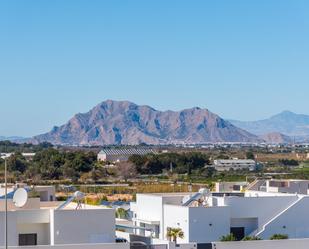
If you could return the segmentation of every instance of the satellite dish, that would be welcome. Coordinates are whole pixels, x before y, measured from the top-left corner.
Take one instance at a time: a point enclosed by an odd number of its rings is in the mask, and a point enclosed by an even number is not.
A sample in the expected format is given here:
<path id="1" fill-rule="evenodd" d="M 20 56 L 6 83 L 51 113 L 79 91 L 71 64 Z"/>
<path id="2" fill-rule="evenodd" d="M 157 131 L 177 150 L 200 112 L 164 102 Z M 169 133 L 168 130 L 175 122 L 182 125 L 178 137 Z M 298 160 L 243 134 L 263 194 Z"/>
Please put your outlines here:
<path id="1" fill-rule="evenodd" d="M 28 199 L 28 195 L 27 191 L 23 188 L 18 188 L 15 192 L 13 198 L 13 202 L 16 207 L 21 208 L 26 204 Z"/>

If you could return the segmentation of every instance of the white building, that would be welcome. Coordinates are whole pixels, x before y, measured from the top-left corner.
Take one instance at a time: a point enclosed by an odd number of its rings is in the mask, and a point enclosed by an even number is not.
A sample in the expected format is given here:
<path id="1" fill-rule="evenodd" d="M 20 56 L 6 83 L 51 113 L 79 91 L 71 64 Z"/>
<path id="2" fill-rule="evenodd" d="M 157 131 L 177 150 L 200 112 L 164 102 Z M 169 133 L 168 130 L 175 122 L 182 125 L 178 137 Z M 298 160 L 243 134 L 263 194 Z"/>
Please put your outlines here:
<path id="1" fill-rule="evenodd" d="M 130 156 L 135 155 L 141 155 L 152 154 L 157 153 L 153 150 L 148 148 L 122 148 L 118 149 L 114 148 L 105 148 L 107 149 L 103 149 L 98 153 L 97 158 L 98 161 L 107 161 L 112 162 L 127 161 Z"/>
<path id="2" fill-rule="evenodd" d="M 56 193 L 55 186 L 38 186 L 38 185 L 33 187 L 34 191 L 38 193 L 40 196 L 40 201 L 44 202 L 45 201 L 54 201 L 56 200 L 55 191 Z"/>
<path id="3" fill-rule="evenodd" d="M 309 217 L 306 212 L 309 208 L 309 196 L 290 194 L 274 194 L 259 192 L 245 194 L 245 197 L 233 196 L 208 196 L 203 199 L 203 205 L 196 201 L 189 205 L 184 205 L 184 202 L 193 194 L 187 193 L 157 194 L 137 194 L 136 203 L 131 203 L 131 211 L 133 211 L 133 219 L 137 234 L 144 235 L 151 235 L 160 239 L 167 239 L 166 234 L 167 228 L 181 228 L 184 233 L 184 239 L 177 239 L 181 243 L 186 243 L 195 242 L 199 244 L 208 244 L 214 241 L 219 241 L 221 236 L 233 233 L 239 240 L 247 235 L 258 236 L 264 239 L 269 239 L 274 233 L 286 234 L 291 238 L 300 238 L 309 237 Z"/>
<path id="4" fill-rule="evenodd" d="M 97 243 L 115 243 L 115 213 L 114 209 L 104 208 L 97 206 L 82 205 L 81 209 L 76 210 L 76 203 L 68 203 L 63 209 L 57 209 L 62 202 L 40 202 L 40 198 L 29 198 L 24 208 L 17 208 L 13 203 L 12 199 L 8 199 L 8 240 L 9 246 L 40 245 L 52 246 L 59 245 L 83 244 L 87 247 L 86 245 L 91 245 Z M 0 199 L 0 246 L 4 245 L 4 226 L 5 222 L 4 199 Z M 108 248 L 120 248 L 116 246 Z"/>
<path id="5" fill-rule="evenodd" d="M 294 193 L 306 195 L 309 194 L 309 180 L 287 179 L 281 179 L 283 180 L 277 179 L 258 179 L 251 183 L 248 187 L 248 191 L 260 191 L 270 193 L 285 193 L 296 194 Z"/>
<path id="6" fill-rule="evenodd" d="M 25 157 L 26 160 L 32 160 L 33 158 L 36 154 L 37 153 L 21 153 L 23 157 Z M 6 159 L 12 156 L 13 155 L 15 154 L 13 153 L 0 153 L 1 160 L 2 159 Z"/>
<path id="7" fill-rule="evenodd" d="M 235 170 L 248 170 L 252 171 L 256 169 L 256 163 L 254 160 L 246 159 L 233 159 L 225 160 L 222 159 L 218 160 L 214 160 L 214 165 L 213 165 L 217 171 L 227 171 L 232 169 Z"/>
<path id="8" fill-rule="evenodd" d="M 216 182 L 215 185 L 215 192 L 240 192 L 244 191 L 248 184 L 247 182 Z"/>
<path id="9" fill-rule="evenodd" d="M 55 201 L 56 199 L 56 197 L 55 192 L 56 194 L 55 186 L 41 186 L 37 185 L 33 186 L 28 186 L 27 184 L 21 183 L 18 183 L 14 184 L 8 184 L 8 188 L 7 190 L 8 194 L 12 196 L 14 192 L 16 189 L 21 187 L 27 189 L 28 191 L 33 190 L 35 194 L 36 194 L 40 197 L 40 201 L 44 202 L 49 201 Z M 4 183 L 0 184 L 0 198 L 4 198 L 5 194 Z"/>

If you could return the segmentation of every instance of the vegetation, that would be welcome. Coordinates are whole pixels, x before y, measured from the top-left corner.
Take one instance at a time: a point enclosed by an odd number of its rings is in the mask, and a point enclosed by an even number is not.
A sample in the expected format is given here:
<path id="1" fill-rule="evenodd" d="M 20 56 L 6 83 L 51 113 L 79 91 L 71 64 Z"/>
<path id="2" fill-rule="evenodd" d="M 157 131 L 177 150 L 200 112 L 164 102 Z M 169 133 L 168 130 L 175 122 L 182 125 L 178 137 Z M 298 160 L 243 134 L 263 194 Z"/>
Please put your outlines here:
<path id="1" fill-rule="evenodd" d="M 89 179 L 93 181 L 109 175 L 109 172 L 103 168 L 101 164 L 97 162 L 97 158 L 96 153 L 92 152 L 78 151 L 63 151 L 52 148 L 45 148 L 40 151 L 38 151 L 32 160 L 26 160 L 21 153 L 17 152 L 15 154 L 8 158 L 8 170 L 10 174 L 9 176 L 11 180 L 26 181 L 30 178 L 33 183 L 45 180 L 54 180 L 69 179 L 73 182 L 78 182 L 78 180 L 85 182 Z M 4 169 L 4 163 L 2 159 L 0 162 L 0 169 Z"/>
<path id="2" fill-rule="evenodd" d="M 277 240 L 288 239 L 288 235 L 284 234 L 275 234 L 271 236 L 270 239 L 271 240 Z"/>
<path id="3" fill-rule="evenodd" d="M 246 236 L 241 240 L 245 241 L 260 240 L 261 240 L 261 238 L 254 236 Z"/>
<path id="4" fill-rule="evenodd" d="M 128 211 L 122 208 L 117 208 L 115 213 L 116 217 L 116 218 L 123 219 L 128 219 L 129 214 Z"/>
<path id="5" fill-rule="evenodd" d="M 246 151 L 246 158 L 249 159 L 255 160 L 255 156 L 253 152 L 252 151 L 248 151 L 247 153 Z"/>
<path id="6" fill-rule="evenodd" d="M 51 144 L 46 142 L 36 145 L 25 143 L 22 144 L 10 142 L 11 141 L 0 141 L 0 151 L 1 153 L 24 152 L 35 152 L 40 151 L 47 148 L 51 148 L 54 146 Z"/>
<path id="7" fill-rule="evenodd" d="M 181 228 L 174 228 L 168 227 L 167 229 L 167 233 L 166 235 L 169 240 L 175 242 L 176 245 L 177 243 L 177 239 L 180 238 L 184 238 L 184 234 Z"/>
<path id="8" fill-rule="evenodd" d="M 173 153 L 151 154 L 143 156 L 138 155 L 134 155 L 129 158 L 129 161 L 133 163 L 136 167 L 137 173 L 144 174 L 160 174 L 164 172 L 173 172 L 181 174 L 185 173 L 190 175 L 193 170 L 204 168 L 205 164 L 209 164 L 209 158 L 206 154 L 199 152 L 190 152 L 186 153 Z"/>
<path id="9" fill-rule="evenodd" d="M 299 166 L 299 162 L 297 160 L 291 159 L 279 159 L 279 163 L 284 166 Z"/>
<path id="10" fill-rule="evenodd" d="M 220 241 L 224 242 L 229 241 L 236 241 L 236 236 L 235 238 L 234 234 L 230 233 L 230 234 L 222 236 L 220 239 Z"/>
<path id="11" fill-rule="evenodd" d="M 216 147 L 208 149 L 198 148 L 190 148 L 168 147 L 168 153 L 161 153 L 142 156 L 136 155 L 131 156 L 128 162 L 121 162 L 112 167 L 108 167 L 108 162 L 97 162 L 97 153 L 100 148 L 83 148 L 55 147 L 47 143 L 37 145 L 12 143 L 3 140 L 0 144 L 0 152 L 15 152 L 8 160 L 9 181 L 22 181 L 35 184 L 83 184 L 123 182 L 137 186 L 134 190 L 130 188 L 112 190 L 118 192 L 128 192 L 133 194 L 137 191 L 143 192 L 149 189 L 154 192 L 161 191 L 188 191 L 187 185 L 179 186 L 179 182 L 203 184 L 211 187 L 215 181 L 243 181 L 249 178 L 262 177 L 270 173 L 276 173 L 271 177 L 278 178 L 288 178 L 309 179 L 309 162 L 307 158 L 308 148 L 295 147 L 292 149 L 288 147 L 268 148 L 251 147 L 246 148 Z M 222 159 L 226 158 L 256 158 L 264 167 L 254 172 L 246 170 L 232 170 L 218 173 L 213 167 L 208 167 L 213 159 Z M 35 152 L 36 156 L 30 160 L 22 156 L 21 152 Z M 0 158 L 0 182 L 3 177 L 4 161 Z M 143 185 L 135 185 L 137 181 L 143 182 Z M 151 183 L 164 183 L 163 185 L 147 184 Z M 98 191 L 98 188 L 89 191 Z"/>

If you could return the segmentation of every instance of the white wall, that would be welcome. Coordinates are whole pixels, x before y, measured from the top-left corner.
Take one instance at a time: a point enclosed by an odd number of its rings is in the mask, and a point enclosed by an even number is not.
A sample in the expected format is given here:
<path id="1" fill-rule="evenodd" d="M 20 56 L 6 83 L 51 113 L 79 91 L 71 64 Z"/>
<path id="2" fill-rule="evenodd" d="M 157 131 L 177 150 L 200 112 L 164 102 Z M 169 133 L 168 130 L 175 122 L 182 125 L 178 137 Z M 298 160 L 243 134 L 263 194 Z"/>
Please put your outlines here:
<path id="1" fill-rule="evenodd" d="M 90 243 L 111 243 L 115 241 L 115 209 L 100 209 L 96 210 L 92 209 L 93 210 L 78 210 L 74 211 L 70 210 L 53 210 L 54 214 L 50 217 L 54 220 L 50 223 L 54 225 L 54 231 L 51 237 L 55 240 L 51 242 L 55 244 Z"/>
<path id="2" fill-rule="evenodd" d="M 34 190 L 40 194 L 40 200 L 43 201 L 55 201 L 55 186 L 34 186 Z"/>
<path id="3" fill-rule="evenodd" d="M 272 193 L 261 191 L 250 190 L 246 190 L 245 195 L 245 197 L 258 197 L 275 196 L 295 196 L 295 194 L 279 193 Z"/>
<path id="4" fill-rule="evenodd" d="M 258 225 L 260 226 L 266 223 L 270 219 L 274 217 L 274 216 L 282 211 L 291 204 L 299 197 L 296 196 L 269 196 L 265 197 L 253 197 L 249 198 L 235 197 L 225 197 L 225 204 L 231 207 L 231 217 L 234 218 L 249 218 L 247 217 L 253 218 L 258 217 Z"/>
<path id="5" fill-rule="evenodd" d="M 269 241 L 271 240 L 265 241 L 251 241 L 231 242 L 217 242 L 213 243 L 213 249 L 294 249 L 308 249 L 309 247 L 309 239 L 304 239 L 300 240 L 277 240 Z"/>
<path id="6" fill-rule="evenodd" d="M 307 193 L 309 181 L 296 181 L 290 180 L 274 181 L 270 180 L 266 182 L 266 186 L 267 192 L 273 192 L 292 193 L 304 194 L 306 195 Z M 284 182 L 288 184 L 288 186 L 286 187 L 280 187 L 280 182 Z M 277 186 L 276 187 L 276 182 L 279 185 Z"/>
<path id="7" fill-rule="evenodd" d="M 21 211 L 8 212 L 8 237 L 9 245 L 16 246 L 18 245 L 18 233 L 30 233 L 38 230 L 38 242 L 45 244 L 49 239 L 48 225 L 49 219 L 49 210 L 23 210 Z M 4 212 L 0 212 L 0 245 L 4 245 L 4 234 L 5 214 Z M 43 225 L 46 224 L 46 226 Z"/>
<path id="8" fill-rule="evenodd" d="M 22 210 L 39 209 L 40 207 L 40 199 L 38 198 L 29 198 L 27 202 L 24 207 L 20 208 L 16 207 L 13 202 L 12 199 L 8 199 L 8 210 Z M 6 200 L 2 199 L 0 201 L 0 211 L 4 211 L 5 209 L 5 201 Z"/>
<path id="9" fill-rule="evenodd" d="M 17 221 L 17 215 L 14 213 L 16 212 L 8 212 L 8 221 L 10 221 L 8 227 L 8 244 L 11 246 L 17 246 L 18 244 L 17 226 L 16 228 Z M 5 214 L 4 212 L 0 212 L 0 246 L 3 245 L 4 245 L 4 241 L 5 222 Z"/>
<path id="10" fill-rule="evenodd" d="M 136 200 L 135 211 L 137 216 L 136 219 L 147 221 L 151 222 L 152 221 L 160 222 L 160 238 L 163 238 L 163 229 L 161 223 L 162 225 L 163 215 L 163 206 L 162 197 L 158 195 L 144 194 L 137 194 Z M 144 235 L 144 233 L 148 233 L 143 230 L 139 231 L 138 229 L 137 233 L 141 235 Z M 135 226 L 141 226 L 140 222 L 136 222 Z"/>
<path id="11" fill-rule="evenodd" d="M 45 246 L 39 246 L 15 247 L 11 247 L 9 248 L 16 249 L 26 249 L 24 248 L 31 249 L 130 249 L 130 244 L 128 243 L 114 243 L 112 244 L 82 244 L 84 245 L 78 244 L 65 245 Z M 0 247 L 0 249 L 4 249 L 4 247 Z"/>
<path id="12" fill-rule="evenodd" d="M 184 233 L 184 238 L 182 239 L 179 238 L 177 241 L 179 243 L 188 243 L 189 241 L 190 234 L 189 233 L 189 208 L 187 207 L 172 205 L 164 205 L 164 219 L 163 230 L 162 228 L 163 235 L 162 239 L 166 238 L 166 234 L 167 230 L 168 227 L 175 228 L 181 228 Z"/>
<path id="13" fill-rule="evenodd" d="M 283 213 L 268 225 L 266 227 L 265 231 L 258 235 L 262 238 L 267 239 L 275 233 L 286 234 L 291 238 L 304 238 L 309 237 L 309 217 L 308 213 L 309 207 L 309 196 L 307 196 L 302 199 L 296 204 Z"/>
<path id="14" fill-rule="evenodd" d="M 230 233 L 230 211 L 229 207 L 210 207 L 206 208 L 202 207 L 189 207 L 189 241 L 187 242 L 207 243 L 218 240 L 221 236 L 226 235 Z"/>
<path id="15" fill-rule="evenodd" d="M 147 220 L 160 221 L 162 218 L 162 198 L 161 196 L 151 195 L 137 194 L 136 199 L 137 211 L 138 217 L 136 218 L 143 220 Z"/>
<path id="16" fill-rule="evenodd" d="M 37 244 L 40 245 L 49 245 L 50 243 L 50 229 L 49 224 L 18 224 L 17 227 L 17 233 L 20 234 L 26 234 L 33 233 L 37 234 Z"/>

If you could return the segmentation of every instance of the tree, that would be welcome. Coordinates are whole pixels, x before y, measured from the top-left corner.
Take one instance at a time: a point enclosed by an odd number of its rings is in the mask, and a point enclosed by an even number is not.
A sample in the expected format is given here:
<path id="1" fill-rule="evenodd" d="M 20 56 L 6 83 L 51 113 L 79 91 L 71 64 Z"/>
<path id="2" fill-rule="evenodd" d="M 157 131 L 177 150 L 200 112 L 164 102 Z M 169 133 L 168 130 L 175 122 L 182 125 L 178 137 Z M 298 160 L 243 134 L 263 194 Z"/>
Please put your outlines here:
<path id="1" fill-rule="evenodd" d="M 275 234 L 271 236 L 270 239 L 271 240 L 277 240 L 288 239 L 288 235 L 284 234 Z"/>
<path id="2" fill-rule="evenodd" d="M 174 228 L 168 227 L 167 229 L 167 233 L 166 235 L 169 240 L 175 242 L 176 245 L 177 243 L 177 238 L 182 238 L 180 239 L 184 238 L 184 234 L 181 228 Z"/>
<path id="3" fill-rule="evenodd" d="M 249 159 L 255 160 L 255 156 L 253 152 L 252 151 L 248 151 L 247 153 L 246 151 L 246 158 Z"/>
<path id="4" fill-rule="evenodd" d="M 26 162 L 22 156 L 18 154 L 14 154 L 8 158 L 8 167 L 9 171 L 17 171 L 21 173 L 24 173 L 27 167 L 27 163 Z"/>
<path id="5" fill-rule="evenodd" d="M 118 175 L 123 179 L 126 181 L 130 178 L 134 178 L 136 176 L 136 172 L 135 165 L 133 163 L 129 162 L 122 162 L 118 164 Z"/>
<path id="6" fill-rule="evenodd" d="M 234 234 L 230 233 L 230 234 L 223 236 L 220 238 L 220 241 L 224 242 L 227 241 L 236 241 L 236 236 L 235 238 Z"/>
<path id="7" fill-rule="evenodd" d="M 290 159 L 279 159 L 279 161 L 278 161 L 281 165 L 286 166 L 298 166 L 299 164 L 300 163 L 296 160 L 292 159 L 288 160 Z"/>
<path id="8" fill-rule="evenodd" d="M 117 208 L 115 214 L 116 214 L 116 218 L 125 219 L 127 219 L 129 215 L 128 211 L 122 208 Z"/>
<path id="9" fill-rule="evenodd" d="M 216 169 L 213 167 L 206 167 L 202 170 L 201 175 L 204 177 L 208 177 L 210 178 L 214 176 L 216 172 Z"/>

